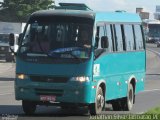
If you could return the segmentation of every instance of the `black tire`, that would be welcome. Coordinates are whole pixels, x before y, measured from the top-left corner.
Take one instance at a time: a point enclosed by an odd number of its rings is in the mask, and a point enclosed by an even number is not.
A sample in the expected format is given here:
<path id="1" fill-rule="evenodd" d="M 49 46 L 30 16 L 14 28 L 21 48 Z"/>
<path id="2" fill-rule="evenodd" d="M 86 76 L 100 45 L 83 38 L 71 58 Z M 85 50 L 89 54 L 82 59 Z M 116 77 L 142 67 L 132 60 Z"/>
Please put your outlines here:
<path id="1" fill-rule="evenodd" d="M 135 93 L 134 95 L 134 90 L 132 84 L 129 84 L 127 97 L 113 101 L 112 103 L 112 107 L 114 111 L 130 111 L 132 108 L 134 103 Z"/>
<path id="2" fill-rule="evenodd" d="M 132 109 L 134 102 L 135 93 L 134 92 L 133 86 L 130 82 L 128 89 L 128 93 L 126 98 L 122 99 L 122 103 L 121 103 L 124 111 L 130 111 Z"/>
<path id="3" fill-rule="evenodd" d="M 98 90 L 97 90 L 95 103 L 90 104 L 89 106 L 89 110 L 91 115 L 96 115 L 101 113 L 105 106 L 105 100 L 104 93 L 101 87 L 98 87 Z"/>
<path id="4" fill-rule="evenodd" d="M 35 113 L 36 109 L 36 104 L 34 102 L 28 101 L 22 101 L 22 103 L 23 111 L 24 111 L 26 115 L 33 115 Z"/>

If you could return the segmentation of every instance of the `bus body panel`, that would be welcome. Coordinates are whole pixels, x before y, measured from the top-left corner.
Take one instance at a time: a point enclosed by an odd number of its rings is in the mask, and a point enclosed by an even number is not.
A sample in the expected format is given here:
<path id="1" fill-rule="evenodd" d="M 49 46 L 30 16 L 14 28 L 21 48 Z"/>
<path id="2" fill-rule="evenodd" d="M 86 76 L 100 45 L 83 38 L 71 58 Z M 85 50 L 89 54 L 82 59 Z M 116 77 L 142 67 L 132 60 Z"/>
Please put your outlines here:
<path id="1" fill-rule="evenodd" d="M 137 82 L 136 83 L 136 88 L 135 93 L 137 93 L 143 90 L 144 90 L 145 71 L 145 60 L 144 62 L 145 57 L 145 53 L 144 51 L 140 51 L 138 52 L 116 53 L 112 53 L 103 55 L 96 60 L 95 61 L 94 63 L 95 65 L 99 64 L 100 72 L 100 74 L 95 76 L 93 74 L 95 80 L 97 81 L 103 79 L 106 81 L 106 99 L 109 100 L 125 97 L 127 96 L 128 83 L 131 76 L 134 76 Z"/>
<path id="2" fill-rule="evenodd" d="M 60 76 L 71 76 L 69 77 L 82 76 L 86 75 L 88 76 L 92 76 L 92 71 L 91 71 L 93 62 L 92 64 L 91 60 L 90 60 L 87 62 L 86 62 L 79 64 L 64 63 L 63 65 L 63 63 L 59 64 L 44 64 L 28 62 L 22 60 L 18 58 L 17 59 L 16 73 L 24 73 L 28 75 L 46 75 L 50 76 L 51 75 L 55 76 L 53 75 Z"/>
<path id="3" fill-rule="evenodd" d="M 87 104 L 89 103 L 93 103 L 90 98 L 91 94 L 92 94 L 90 90 L 90 83 L 86 84 L 80 84 L 73 82 L 63 83 L 59 84 L 47 83 L 34 82 L 35 83 L 30 82 L 30 80 L 25 80 L 27 81 L 17 81 L 16 83 L 17 85 L 15 89 L 16 95 L 16 100 L 23 100 L 38 101 L 36 102 L 40 101 L 40 96 L 41 95 L 37 94 L 38 90 L 45 94 L 44 95 L 48 94 L 49 90 L 48 92 L 48 88 L 52 94 L 51 96 L 56 96 L 56 101 L 53 102 L 60 102 L 77 103 L 83 103 Z M 56 94 L 64 94 L 60 96 L 53 95 Z M 21 92 L 22 90 L 23 88 L 23 92 Z M 50 96 L 49 94 L 48 96 Z"/>

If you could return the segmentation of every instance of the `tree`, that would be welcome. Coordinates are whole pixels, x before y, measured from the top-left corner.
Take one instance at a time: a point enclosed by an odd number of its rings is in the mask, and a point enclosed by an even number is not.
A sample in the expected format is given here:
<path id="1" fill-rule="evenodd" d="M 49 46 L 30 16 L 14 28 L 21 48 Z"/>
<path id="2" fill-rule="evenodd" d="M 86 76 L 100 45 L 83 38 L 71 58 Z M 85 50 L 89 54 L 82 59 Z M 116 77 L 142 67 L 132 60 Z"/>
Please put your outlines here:
<path id="1" fill-rule="evenodd" d="M 12 15 L 10 16 L 15 16 L 17 20 L 17 21 L 22 22 L 26 21 L 29 16 L 34 12 L 40 10 L 49 9 L 54 8 L 54 1 L 52 0 L 5 0 L 2 2 L 0 2 L 0 8 L 4 10 L 10 12 L 8 13 Z"/>

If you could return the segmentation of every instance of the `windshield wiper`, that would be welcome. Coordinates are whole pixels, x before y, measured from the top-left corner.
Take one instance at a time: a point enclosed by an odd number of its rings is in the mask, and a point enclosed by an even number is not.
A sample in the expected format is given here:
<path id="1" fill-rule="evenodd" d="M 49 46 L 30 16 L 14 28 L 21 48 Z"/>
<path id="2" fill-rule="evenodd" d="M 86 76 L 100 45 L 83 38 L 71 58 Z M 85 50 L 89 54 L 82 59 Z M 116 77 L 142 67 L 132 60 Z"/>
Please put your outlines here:
<path id="1" fill-rule="evenodd" d="M 82 59 L 76 56 L 77 55 L 72 54 L 72 51 L 75 51 L 73 50 L 69 52 L 68 51 L 63 53 L 64 55 L 66 53 L 70 55 L 76 59 L 78 59 L 81 63 L 82 61 L 80 60 Z"/>
<path id="2" fill-rule="evenodd" d="M 77 57 L 76 55 L 72 54 L 72 51 L 75 51 L 73 50 L 69 51 L 61 52 L 56 52 L 52 51 L 49 55 L 51 57 L 52 57 L 54 53 L 55 55 L 58 54 L 68 54 L 72 56 L 74 58 L 80 61 L 81 62 L 82 62 L 81 58 Z"/>

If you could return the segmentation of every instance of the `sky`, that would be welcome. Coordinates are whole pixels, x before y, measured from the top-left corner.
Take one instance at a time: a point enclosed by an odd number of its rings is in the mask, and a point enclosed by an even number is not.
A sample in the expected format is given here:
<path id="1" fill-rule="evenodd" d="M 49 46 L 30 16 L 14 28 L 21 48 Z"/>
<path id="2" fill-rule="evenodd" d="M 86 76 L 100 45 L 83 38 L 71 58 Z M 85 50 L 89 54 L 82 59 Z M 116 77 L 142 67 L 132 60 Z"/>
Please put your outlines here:
<path id="1" fill-rule="evenodd" d="M 156 6 L 156 5 L 160 5 L 160 0 L 55 0 L 56 4 L 58 4 L 60 2 L 78 3 L 85 3 L 92 9 L 98 11 L 109 11 L 124 10 L 128 12 L 135 12 L 137 7 L 141 7 L 144 8 L 144 11 L 149 12 L 151 13 L 150 17 L 153 18 L 153 13 L 155 12 Z"/>

